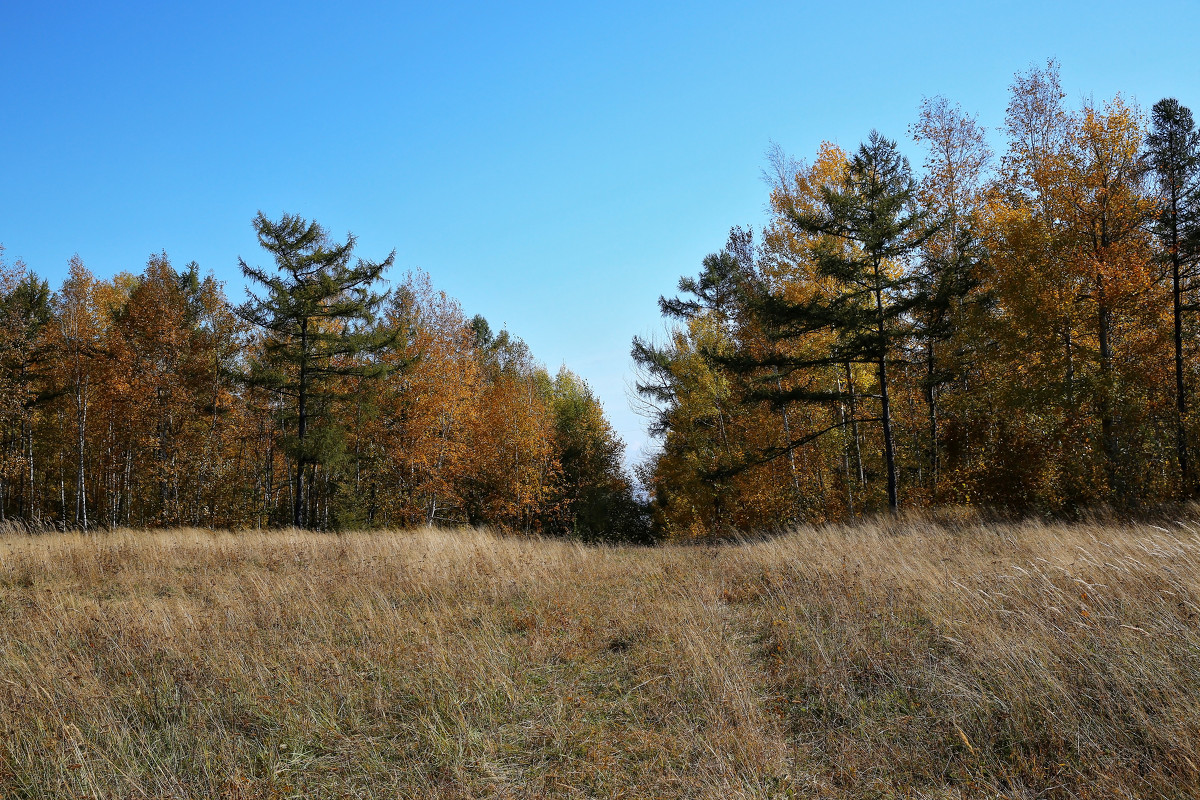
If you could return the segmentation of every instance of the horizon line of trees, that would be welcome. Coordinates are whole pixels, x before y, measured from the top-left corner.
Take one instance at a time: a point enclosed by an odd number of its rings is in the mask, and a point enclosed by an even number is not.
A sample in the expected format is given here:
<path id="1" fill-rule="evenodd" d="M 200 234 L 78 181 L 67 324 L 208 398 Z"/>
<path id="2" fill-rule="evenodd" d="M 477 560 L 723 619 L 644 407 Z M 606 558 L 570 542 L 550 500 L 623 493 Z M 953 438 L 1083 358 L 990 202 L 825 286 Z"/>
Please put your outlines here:
<path id="1" fill-rule="evenodd" d="M 494 332 L 482 316 L 468 317 L 456 301 L 432 287 L 426 274 L 411 271 L 391 292 L 378 288 L 395 257 L 376 262 L 354 258 L 355 237 L 335 241 L 319 224 L 289 214 L 273 221 L 260 213 L 253 224 L 274 268 L 238 262 L 251 284 L 261 288 L 239 305 L 230 304 L 219 282 L 192 263 L 177 271 L 164 252 L 151 256 L 142 272 L 99 281 L 76 255 L 56 292 L 22 263 L 7 264 L 0 247 L 0 522 L 59 528 L 194 526 L 236 528 L 290 525 L 321 530 L 466 524 L 597 540 L 644 540 L 650 531 L 623 465 L 624 446 L 587 383 L 564 366 L 553 376 L 534 360 L 526 344 L 506 331 Z"/>
<path id="2" fill-rule="evenodd" d="M 639 468 L 658 531 L 680 537 L 728 529 L 776 528 L 804 520 L 835 520 L 902 508 L 964 505 L 1022 513 L 1068 514 L 1093 506 L 1136 507 L 1195 498 L 1200 421 L 1193 395 L 1200 377 L 1197 266 L 1200 261 L 1200 140 L 1190 110 L 1171 97 L 1155 104 L 1148 120 L 1124 98 L 1067 108 L 1056 61 L 1015 76 L 1005 119 L 1006 149 L 997 160 L 977 119 L 942 97 L 926 99 L 909 134 L 926 151 L 922 175 L 916 176 L 897 144 L 874 131 L 854 153 L 826 142 L 812 162 L 795 161 L 777 148 L 771 153 L 770 219 L 760 235 L 734 227 L 724 249 L 705 258 L 699 276 L 680 279 L 678 297 L 660 297 L 660 311 L 673 325 L 664 341 L 633 340 L 632 356 L 639 369 L 637 389 L 662 448 Z"/>

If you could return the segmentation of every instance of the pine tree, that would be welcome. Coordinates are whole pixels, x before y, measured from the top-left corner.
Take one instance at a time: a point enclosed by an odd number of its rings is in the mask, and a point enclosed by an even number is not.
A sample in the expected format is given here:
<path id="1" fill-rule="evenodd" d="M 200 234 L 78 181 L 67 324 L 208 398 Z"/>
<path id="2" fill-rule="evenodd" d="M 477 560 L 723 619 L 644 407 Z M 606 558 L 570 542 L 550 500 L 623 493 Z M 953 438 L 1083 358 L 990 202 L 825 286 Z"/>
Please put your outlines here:
<path id="1" fill-rule="evenodd" d="M 822 352 L 798 354 L 779 345 L 765 354 L 742 353 L 724 361 L 755 384 L 748 396 L 780 406 L 795 401 L 833 404 L 843 401 L 842 393 L 804 380 L 783 388 L 781 380 L 798 373 L 845 364 L 860 363 L 873 365 L 877 374 L 880 415 L 875 421 L 881 422 L 890 510 L 899 510 L 895 438 L 893 434 L 889 366 L 908 328 L 908 317 L 920 300 L 908 261 L 933 231 L 925 213 L 915 209 L 916 187 L 908 160 L 899 153 L 896 143 L 874 131 L 849 162 L 839 185 L 819 187 L 820 201 L 814 209 L 791 208 L 787 216 L 797 235 L 814 238 L 813 264 L 820 289 L 799 300 L 762 288 L 749 303 L 767 338 L 782 346 L 821 333 L 831 334 L 831 345 Z M 837 424 L 794 440 L 773 454 L 778 456 L 846 423 Z"/>
<path id="2" fill-rule="evenodd" d="M 1147 157 L 1159 189 L 1160 209 L 1154 229 L 1162 245 L 1162 252 L 1169 265 L 1172 280 L 1176 411 L 1176 449 L 1183 491 L 1190 495 L 1195 489 L 1188 454 L 1185 425 L 1187 398 L 1184 378 L 1183 327 L 1184 296 L 1188 293 L 1195 266 L 1200 257 L 1200 131 L 1196 131 L 1191 111 L 1172 98 L 1165 98 L 1154 105 L 1152 112 L 1152 128 L 1146 139 Z"/>
<path id="3" fill-rule="evenodd" d="M 631 355 L 640 373 L 635 387 L 654 435 L 664 437 L 664 456 L 691 467 L 686 469 L 688 481 L 704 487 L 709 502 L 701 504 L 712 509 L 705 524 L 719 528 L 726 524 L 729 510 L 725 500 L 730 491 L 730 476 L 745 469 L 744 459 L 731 445 L 738 437 L 730 432 L 739 407 L 730 395 L 725 366 L 719 360 L 729 356 L 742 312 L 742 284 L 753 279 L 753 234 L 738 227 L 731 230 L 725 249 L 704 257 L 699 277 L 682 277 L 677 284 L 681 296 L 658 298 L 661 313 L 679 324 L 666 346 L 634 336 Z M 667 491 L 656 493 L 660 506 L 667 502 Z"/>
<path id="4" fill-rule="evenodd" d="M 337 445 L 337 430 L 331 418 L 331 402 L 341 396 L 338 383 L 347 377 L 380 378 L 390 370 L 393 364 L 370 358 L 395 344 L 398 331 L 371 324 L 386 295 L 371 290 L 394 260 L 394 252 L 381 262 L 351 261 L 356 239 L 351 233 L 343 244 L 332 240 L 324 228 L 299 216 L 286 214 L 276 223 L 259 212 L 253 223 L 261 245 L 273 256 L 279 277 L 238 259 L 244 275 L 267 288 L 266 297 L 248 291 L 249 299 L 236 310 L 239 316 L 262 331 L 261 353 L 251 361 L 245 379 L 249 384 L 267 389 L 281 397 L 285 427 L 290 429 L 282 447 L 293 462 L 292 524 L 302 528 L 310 523 L 307 486 L 314 466 L 330 460 Z"/>

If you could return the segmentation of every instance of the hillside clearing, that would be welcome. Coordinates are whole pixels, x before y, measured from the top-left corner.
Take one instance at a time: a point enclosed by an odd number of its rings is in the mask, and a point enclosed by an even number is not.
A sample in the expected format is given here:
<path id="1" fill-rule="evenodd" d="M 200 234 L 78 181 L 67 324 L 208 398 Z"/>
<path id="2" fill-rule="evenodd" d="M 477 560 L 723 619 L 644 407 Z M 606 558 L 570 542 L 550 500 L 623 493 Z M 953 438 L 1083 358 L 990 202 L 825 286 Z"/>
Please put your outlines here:
<path id="1" fill-rule="evenodd" d="M 969 797 L 1194 796 L 1200 789 L 1200 539 L 1191 526 L 942 525 L 912 521 L 802 530 L 773 539 L 732 545 L 612 548 L 448 530 L 351 534 L 164 532 L 0 536 L 0 797 Z"/>

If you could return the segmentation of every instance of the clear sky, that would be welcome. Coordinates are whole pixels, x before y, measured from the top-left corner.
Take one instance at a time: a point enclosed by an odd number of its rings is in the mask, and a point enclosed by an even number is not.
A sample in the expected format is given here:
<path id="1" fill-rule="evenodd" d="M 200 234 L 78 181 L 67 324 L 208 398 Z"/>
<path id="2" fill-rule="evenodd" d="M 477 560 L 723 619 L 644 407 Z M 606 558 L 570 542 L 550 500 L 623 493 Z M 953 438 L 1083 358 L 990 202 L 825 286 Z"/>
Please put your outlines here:
<path id="1" fill-rule="evenodd" d="M 56 3 L 3 0 L 0 4 L 0 236 L 9 260 L 20 258 L 56 286 L 74 252 L 100 277 L 143 268 L 149 253 L 166 250 L 178 267 L 193 259 L 225 281 L 232 300 L 243 296 L 236 258 L 267 264 L 249 224 L 256 211 L 301 213 L 340 234 L 355 232 L 363 257 L 380 258 L 395 247 L 398 272 L 418 266 L 466 308 L 523 337 L 553 372 L 563 362 L 590 381 L 635 457 L 646 436 L 626 400 L 631 336 L 661 331 L 655 300 L 723 243 L 732 224 L 759 226 L 765 217 L 764 152 L 773 140 L 794 156 L 809 158 L 824 138 L 852 148 L 873 128 L 902 139 L 923 95 L 945 94 L 993 128 L 1000 124 L 1013 73 L 1055 56 L 1071 101 L 1123 92 L 1146 108 L 1167 94 L 1200 111 L 1200 4 L 1192 2 L 1067 2 L 649 3 L 645 2 L 463 3 L 170 2 Z"/>

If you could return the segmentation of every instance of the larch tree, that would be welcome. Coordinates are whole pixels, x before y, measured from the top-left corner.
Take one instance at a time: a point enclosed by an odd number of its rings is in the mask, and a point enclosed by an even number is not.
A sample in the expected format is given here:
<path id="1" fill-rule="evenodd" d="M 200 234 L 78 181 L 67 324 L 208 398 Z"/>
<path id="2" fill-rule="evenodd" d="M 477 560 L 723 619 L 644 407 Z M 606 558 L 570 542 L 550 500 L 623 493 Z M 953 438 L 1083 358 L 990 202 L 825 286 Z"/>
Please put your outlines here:
<path id="1" fill-rule="evenodd" d="M 1087 103 L 1070 125 L 1064 151 L 1056 166 L 1051 194 L 1052 214 L 1066 224 L 1070 243 L 1069 266 L 1084 290 L 1080 296 L 1091 306 L 1097 349 L 1098 371 L 1094 394 L 1101 428 L 1101 441 L 1109 488 L 1120 502 L 1128 501 L 1125 475 L 1121 467 L 1123 445 L 1118 417 L 1122 382 L 1117 356 L 1117 328 L 1127 314 L 1134 313 L 1152 285 L 1150 241 L 1145 233 L 1154 213 L 1154 201 L 1146 190 L 1141 152 L 1143 127 L 1138 111 L 1119 96 L 1101 108 Z"/>
<path id="2" fill-rule="evenodd" d="M 968 405 L 974 424 L 963 427 L 956 445 L 973 466 L 960 473 L 961 495 L 988 503 L 1005 503 L 1018 496 L 1058 508 L 1097 501 L 1103 480 L 1092 467 L 1090 418 L 1085 333 L 1090 319 L 1084 301 L 1090 283 L 1071 267 L 1075 236 L 1057 211 L 1055 199 L 1072 120 L 1066 109 L 1056 61 L 1015 75 L 1005 116 L 1007 146 L 994 179 L 987 185 L 981 212 L 981 229 L 990 257 L 984 286 L 994 300 L 994 309 L 980 320 L 973 333 L 986 355 L 975 366 L 977 386 Z"/>
<path id="3" fill-rule="evenodd" d="M 1009 145 L 1001 163 L 1001 174 L 992 190 L 997 197 L 989 222 L 993 250 L 1012 251 L 1015 263 L 1034 253 L 1030 270 L 1008 271 L 1000 278 L 1014 277 L 1011 296 L 1038 299 L 1030 305 L 1029 333 L 1045 333 L 1061 341 L 1063 397 L 1068 408 L 1074 404 L 1077 298 L 1084 290 L 1066 266 L 1064 226 L 1050 208 L 1055 176 L 1065 148 L 1069 125 L 1057 62 L 1051 60 L 1042 68 L 1033 68 L 1015 77 L 1004 123 Z"/>
<path id="4" fill-rule="evenodd" d="M 1191 111 L 1173 98 L 1166 98 L 1156 103 L 1152 110 L 1151 130 L 1146 138 L 1147 159 L 1157 185 L 1159 206 L 1154 229 L 1161 246 L 1160 252 L 1169 269 L 1172 289 L 1172 308 L 1176 413 L 1176 452 L 1182 489 L 1190 496 L 1196 489 L 1190 460 L 1186 429 L 1188 397 L 1185 379 L 1183 317 L 1200 253 L 1200 131 L 1196 130 Z"/>
<path id="5" fill-rule="evenodd" d="M 305 528 L 309 523 L 309 498 L 306 489 L 312 467 L 329 458 L 337 436 L 329 404 L 341 395 L 339 384 L 345 377 L 378 378 L 390 372 L 391 364 L 370 358 L 395 344 L 396 331 L 371 325 L 386 295 L 372 290 L 394 260 L 394 252 L 378 263 L 361 259 L 352 263 L 355 237 L 349 234 L 345 242 L 333 241 L 321 225 L 287 213 L 276 222 L 259 212 L 253 223 L 261 246 L 273 256 L 279 276 L 238 259 L 244 275 L 267 289 L 262 297 L 248 290 L 249 299 L 236 309 L 240 317 L 262 331 L 261 349 L 244 377 L 249 384 L 267 389 L 283 398 L 284 426 L 289 431 L 282 444 L 293 463 L 292 525 Z"/>
<path id="6" fill-rule="evenodd" d="M 837 332 L 827 353 L 796 357 L 780 347 L 764 355 L 742 354 L 728 363 L 745 374 L 759 373 L 756 397 L 778 404 L 796 400 L 828 403 L 838 401 L 837 390 L 771 386 L 777 375 L 840 363 L 870 363 L 876 371 L 889 509 L 897 512 L 900 504 L 889 367 L 907 333 L 910 315 L 920 299 L 915 289 L 911 258 L 933 232 L 926 213 L 916 206 L 917 188 L 907 159 L 899 153 L 895 142 L 873 131 L 849 161 L 840 184 L 819 187 L 819 202 L 812 208 L 791 208 L 787 217 L 799 235 L 815 240 L 811 256 L 817 282 L 823 287 L 800 300 L 790 299 L 785 292 L 760 292 L 753 302 L 759 325 L 776 344 L 803 338 L 822 331 Z M 827 431 L 819 431 L 787 444 L 787 452 Z M 762 381 L 762 368 L 768 368 L 768 381 Z M 838 421 L 828 431 L 842 426 Z"/>
<path id="7" fill-rule="evenodd" d="M 175 271 L 165 253 L 153 255 L 116 315 L 108 349 L 113 391 L 118 393 L 124 429 L 133 443 L 146 478 L 153 490 L 138 494 L 155 498 L 149 505 L 149 516 L 165 524 L 179 524 L 187 518 L 183 501 L 196 498 L 198 492 L 188 484 L 211 469 L 216 453 L 203 451 L 203 443 L 214 421 L 204 410 L 212 405 L 213 339 L 202 327 L 206 301 L 205 292 L 215 291 L 210 281 L 202 283 L 194 262 L 182 273 Z M 116 502 L 110 516 L 115 522 Z"/>
<path id="8" fill-rule="evenodd" d="M 992 155 L 986 141 L 985 129 L 975 119 L 941 96 L 924 100 L 912 132 L 914 140 L 926 146 L 925 173 L 919 185 L 920 202 L 941 222 L 938 231 L 923 245 L 917 280 L 923 300 L 917 316 L 917 337 L 924 349 L 925 375 L 923 388 L 928 414 L 928 464 L 931 490 L 936 494 L 941 465 L 939 391 L 961 371 L 945 350 L 955 351 L 964 321 L 964 304 L 978 286 L 980 266 L 986 255 L 979 236 L 978 207 L 982 201 L 982 183 Z"/>
<path id="9" fill-rule="evenodd" d="M 672 474 L 690 486 L 682 494 L 691 495 L 687 510 L 690 521 L 673 514 L 672 527 L 695 530 L 700 519 L 704 528 L 721 528 L 730 524 L 737 508 L 730 502 L 737 492 L 730 479 L 744 468 L 744 412 L 720 360 L 730 355 L 738 338 L 737 331 L 743 322 L 743 283 L 753 279 L 753 241 L 749 232 L 735 227 L 722 251 L 705 256 L 698 277 L 683 276 L 678 283 L 679 297 L 659 297 L 660 312 L 676 326 L 666 343 L 657 343 L 635 336 L 630 353 L 640 372 L 636 385 L 644 414 L 651 419 L 651 431 L 666 438 L 660 458 L 660 475 Z M 664 479 L 655 493 L 659 516 L 664 518 L 677 487 Z"/>
<path id="10" fill-rule="evenodd" d="M 491 519 L 512 529 L 532 531 L 541 526 L 546 501 L 550 498 L 560 470 L 559 458 L 554 445 L 554 420 L 551 410 L 551 380 L 543 368 L 534 361 L 526 343 L 502 331 L 489 341 L 480 342 L 475 354 L 481 361 L 483 383 L 470 435 L 472 456 L 462 495 L 466 517 L 474 525 Z"/>
<path id="11" fill-rule="evenodd" d="M 477 337 L 457 301 L 434 289 L 427 273 L 410 273 L 388 302 L 382 316 L 393 327 L 407 331 L 403 346 L 382 355 L 399 366 L 376 387 L 380 394 L 378 417 L 372 421 L 376 434 L 364 449 L 379 448 L 386 456 L 371 460 L 366 494 L 368 515 L 404 525 L 435 524 L 454 519 L 463 507 L 461 492 L 473 456 L 471 436 L 484 384 L 476 351 Z"/>

